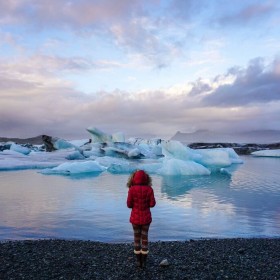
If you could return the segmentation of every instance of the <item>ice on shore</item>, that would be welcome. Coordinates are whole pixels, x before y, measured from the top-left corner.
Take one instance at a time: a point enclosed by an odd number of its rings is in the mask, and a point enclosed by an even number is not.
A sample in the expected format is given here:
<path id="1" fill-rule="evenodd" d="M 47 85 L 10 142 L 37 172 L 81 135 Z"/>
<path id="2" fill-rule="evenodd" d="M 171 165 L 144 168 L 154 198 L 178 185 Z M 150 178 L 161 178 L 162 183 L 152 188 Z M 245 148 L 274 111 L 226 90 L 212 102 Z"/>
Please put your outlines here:
<path id="1" fill-rule="evenodd" d="M 92 141 L 84 139 L 82 140 L 68 141 L 61 139 L 55 139 L 55 147 L 59 150 L 52 152 L 47 152 L 37 151 L 12 143 L 9 150 L 0 151 L 0 170 L 37 169 L 45 169 L 40 172 L 47 174 L 72 174 L 101 172 L 105 171 L 113 173 L 129 173 L 137 169 L 143 169 L 152 174 L 167 175 L 208 175 L 214 170 L 221 170 L 233 164 L 242 163 L 242 161 L 232 148 L 203 149 L 192 149 L 177 141 L 166 141 L 159 139 L 154 139 L 148 140 L 137 138 L 131 138 L 126 142 L 123 134 L 119 133 L 108 135 L 95 128 L 88 128 Z"/>
<path id="2" fill-rule="evenodd" d="M 277 149 L 273 150 L 262 150 L 250 153 L 254 156 L 263 157 L 280 157 L 280 149 Z"/>

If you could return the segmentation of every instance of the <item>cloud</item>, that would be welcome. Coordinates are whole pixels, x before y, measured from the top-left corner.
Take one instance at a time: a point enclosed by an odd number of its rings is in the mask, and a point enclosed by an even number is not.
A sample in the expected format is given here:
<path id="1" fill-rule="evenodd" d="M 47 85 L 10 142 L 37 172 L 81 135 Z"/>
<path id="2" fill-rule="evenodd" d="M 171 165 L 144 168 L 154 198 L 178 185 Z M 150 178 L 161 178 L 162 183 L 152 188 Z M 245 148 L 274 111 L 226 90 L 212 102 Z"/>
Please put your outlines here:
<path id="1" fill-rule="evenodd" d="M 280 75 L 279 70 L 280 60 L 275 59 L 272 64 L 268 66 L 264 65 L 263 59 L 258 58 L 250 61 L 248 67 L 245 69 L 240 69 L 234 68 L 230 70 L 226 76 L 230 74 L 234 74 L 235 78 L 234 82 L 231 84 L 222 85 L 212 91 L 212 93 L 204 97 L 203 102 L 206 106 L 224 106 L 228 107 L 235 106 L 244 106 L 252 104 L 266 103 L 280 100 Z M 199 83 L 192 89 L 202 94 L 206 92 Z"/>
<path id="2" fill-rule="evenodd" d="M 241 24 L 273 14 L 276 7 L 275 2 L 253 4 L 240 7 L 240 5 L 230 5 L 230 1 L 198 1 L 190 0 L 186 1 L 176 0 L 169 1 L 147 0 L 120 0 L 116 1 L 106 0 L 102 1 L 96 0 L 82 0 L 78 1 L 70 0 L 61 0 L 53 1 L 43 0 L 39 1 L 31 0 L 8 0 L 0 2 L 0 25 L 3 29 L 11 27 L 18 30 L 21 35 L 29 38 L 33 36 L 42 39 L 53 34 L 63 41 L 62 31 L 69 36 L 74 36 L 85 39 L 90 38 L 97 40 L 102 40 L 110 44 L 111 48 L 119 51 L 126 55 L 140 54 L 151 67 L 166 68 L 176 59 L 182 59 L 184 55 L 188 55 L 188 51 L 199 42 L 200 46 L 205 44 L 204 54 L 197 53 L 191 53 L 191 63 L 208 63 L 210 56 L 220 63 L 223 59 L 214 45 L 211 49 L 203 40 L 204 36 L 201 31 L 205 24 L 209 24 L 212 13 L 215 14 L 215 20 L 225 27 L 234 24 Z M 55 42 L 50 37 L 48 43 Z M 212 37 L 211 32 L 207 32 L 208 36 Z M 26 42 L 23 38 L 19 42 Z"/>
<path id="3" fill-rule="evenodd" d="M 260 2 L 262 3 L 256 3 L 249 5 L 244 6 L 246 7 L 239 8 L 239 10 L 232 11 L 230 14 L 229 12 L 219 18 L 218 17 L 218 21 L 221 26 L 228 25 L 242 25 L 247 24 L 253 22 L 257 23 L 259 22 L 264 18 L 274 13 L 275 9 L 276 9 L 276 5 L 271 2 L 266 3 Z"/>
<path id="4" fill-rule="evenodd" d="M 175 16 L 175 18 L 179 18 L 178 17 L 182 20 L 186 21 L 195 16 L 203 10 L 208 8 L 210 4 L 210 1 L 204 0 L 197 1 L 195 0 L 190 0 L 184 1 L 178 0 L 174 0 L 170 2 L 168 9 L 168 11 L 172 13 L 172 16 Z"/>
<path id="5" fill-rule="evenodd" d="M 4 26 L 15 26 L 30 36 L 30 33 L 36 34 L 46 31 L 66 31 L 82 37 L 101 37 L 110 42 L 116 48 L 127 53 L 141 53 L 148 62 L 160 68 L 170 63 L 171 59 L 180 55 L 180 49 L 184 48 L 184 43 L 187 29 L 181 23 L 179 29 L 176 21 L 168 17 L 168 10 L 162 3 L 156 0 L 151 1 L 129 0 L 109 1 L 110 0 L 99 1 L 95 0 L 91 1 L 87 0 L 75 1 L 63 0 L 51 1 L 43 0 L 39 1 L 31 0 L 18 1 L 14 0 L 8 0 L 0 4 L 0 25 Z M 154 10 L 158 11 L 156 14 Z"/>
<path id="6" fill-rule="evenodd" d="M 209 85 L 209 83 L 205 82 L 201 79 L 199 78 L 198 80 L 192 83 L 192 88 L 190 92 L 190 95 L 197 95 L 203 93 L 207 93 L 211 91 L 213 89 L 212 86 Z"/>
<path id="7" fill-rule="evenodd" d="M 187 131 L 206 128 L 214 130 L 223 129 L 244 128 L 248 127 L 257 129 L 264 125 L 264 120 L 273 119 L 270 123 L 271 128 L 279 128 L 279 123 L 272 121 L 280 114 L 279 73 L 279 62 L 277 58 L 268 68 L 260 58 L 250 62 L 246 70 L 236 67 L 229 70 L 226 74 L 215 77 L 208 81 L 200 80 L 175 88 L 150 91 L 132 92 L 117 90 L 111 92 L 101 91 L 92 95 L 88 95 L 74 89 L 72 85 L 63 79 L 59 79 L 51 72 L 45 72 L 39 68 L 32 68 L 33 72 L 26 71 L 25 76 L 20 76 L 16 65 L 10 65 L 2 64 L 5 74 L 0 76 L 0 84 L 5 86 L 0 88 L 0 129 L 2 136 L 28 137 L 43 134 L 47 134 L 70 139 L 88 137 L 86 127 L 95 126 L 109 133 L 122 131 L 129 136 L 157 136 L 168 139 L 177 131 Z"/>

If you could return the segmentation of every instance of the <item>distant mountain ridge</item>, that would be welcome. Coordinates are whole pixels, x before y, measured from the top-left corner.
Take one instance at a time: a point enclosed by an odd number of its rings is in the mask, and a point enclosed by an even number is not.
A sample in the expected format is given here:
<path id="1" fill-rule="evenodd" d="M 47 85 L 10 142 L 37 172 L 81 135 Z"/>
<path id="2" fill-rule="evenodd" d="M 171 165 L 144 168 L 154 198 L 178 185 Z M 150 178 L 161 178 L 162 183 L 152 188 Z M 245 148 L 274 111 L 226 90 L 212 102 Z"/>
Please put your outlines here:
<path id="1" fill-rule="evenodd" d="M 249 144 L 247 143 L 265 144 L 276 143 L 280 142 L 280 130 L 257 130 L 242 132 L 234 132 L 230 133 L 226 132 L 217 132 L 204 129 L 202 130 L 198 130 L 192 133 L 183 133 L 179 131 L 172 137 L 171 136 L 170 140 L 176 140 L 187 144 L 194 143 L 242 143 Z M 5 143 L 11 141 L 20 144 L 26 144 L 41 145 L 44 143 L 42 139 L 42 134 L 37 136 L 23 139 L 24 138 L 0 137 L 0 142 Z"/>
<path id="2" fill-rule="evenodd" d="M 27 143 L 35 145 L 39 145 L 43 144 L 42 135 L 40 135 L 38 136 L 24 139 L 20 138 L 14 138 L 4 137 L 0 137 L 0 142 L 4 142 L 5 143 L 10 141 L 13 142 L 20 144 L 27 144 Z"/>
<path id="3" fill-rule="evenodd" d="M 177 140 L 186 143 L 193 143 L 197 142 L 212 143 L 252 143 L 263 144 L 280 142 L 280 130 L 257 130 L 242 132 L 218 132 L 207 130 L 199 130 L 192 133 L 183 133 L 179 131 L 170 139 L 173 140 Z"/>

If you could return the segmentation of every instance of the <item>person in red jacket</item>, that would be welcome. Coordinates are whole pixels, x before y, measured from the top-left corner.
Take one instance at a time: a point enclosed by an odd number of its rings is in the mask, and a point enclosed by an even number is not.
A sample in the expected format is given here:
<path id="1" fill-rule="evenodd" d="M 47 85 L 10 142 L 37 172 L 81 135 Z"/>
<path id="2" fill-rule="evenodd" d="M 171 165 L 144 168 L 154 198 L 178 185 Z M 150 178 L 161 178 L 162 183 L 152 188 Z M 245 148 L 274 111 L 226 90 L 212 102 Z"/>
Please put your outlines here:
<path id="1" fill-rule="evenodd" d="M 148 235 L 149 227 L 152 221 L 152 217 L 151 213 L 150 208 L 156 205 L 154 194 L 152 187 L 152 182 L 151 178 L 144 170 L 138 170 L 132 173 L 127 183 L 128 189 L 127 204 L 128 208 L 132 208 L 130 217 L 130 221 L 132 225 L 134 233 L 134 252 L 137 258 L 137 267 L 145 267 L 148 251 Z"/>

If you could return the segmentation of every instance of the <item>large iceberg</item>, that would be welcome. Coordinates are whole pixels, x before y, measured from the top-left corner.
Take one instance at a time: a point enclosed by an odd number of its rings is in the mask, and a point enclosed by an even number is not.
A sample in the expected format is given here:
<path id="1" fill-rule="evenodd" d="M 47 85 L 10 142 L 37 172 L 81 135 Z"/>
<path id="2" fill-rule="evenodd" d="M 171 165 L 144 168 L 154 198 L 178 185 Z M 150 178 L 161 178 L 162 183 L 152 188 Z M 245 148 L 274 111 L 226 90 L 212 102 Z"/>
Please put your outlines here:
<path id="1" fill-rule="evenodd" d="M 164 175 L 172 176 L 177 175 L 210 175 L 210 170 L 200 164 L 190 160 L 184 160 L 173 158 L 167 158 L 169 159 L 164 159 L 163 162 L 162 166 L 158 171 L 159 174 Z"/>
<path id="2" fill-rule="evenodd" d="M 0 152 L 0 170 L 35 169 L 42 169 L 42 174 L 61 174 L 66 175 L 101 172 L 122 173 L 129 173 L 137 169 L 143 169 L 150 173 L 155 174 L 172 176 L 183 175 L 208 175 L 212 172 L 217 172 L 228 173 L 226 168 L 237 163 L 242 163 L 242 161 L 232 148 L 199 149 L 192 149 L 184 145 L 178 141 L 165 141 L 157 138 L 148 140 L 137 138 L 131 138 L 126 142 L 123 133 L 116 133 L 111 135 L 103 132 L 93 127 L 87 129 L 90 134 L 91 139 L 76 140 L 68 141 L 63 139 L 51 138 L 52 143 L 55 148 L 54 152 L 46 152 L 42 151 L 43 147 L 39 148 L 33 150 L 14 143 L 4 146 L 9 148 Z"/>
<path id="3" fill-rule="evenodd" d="M 107 142 L 125 142 L 125 138 L 123 133 L 119 132 L 117 132 L 111 135 L 111 134 L 104 133 L 104 132 L 95 127 L 90 127 L 86 130 L 90 133 L 92 140 L 92 142 L 98 142 L 102 143 Z"/>

